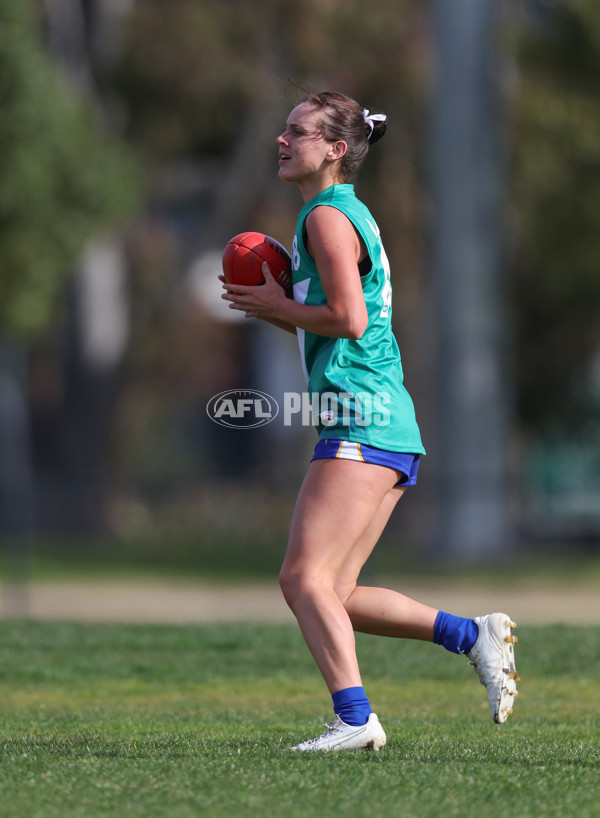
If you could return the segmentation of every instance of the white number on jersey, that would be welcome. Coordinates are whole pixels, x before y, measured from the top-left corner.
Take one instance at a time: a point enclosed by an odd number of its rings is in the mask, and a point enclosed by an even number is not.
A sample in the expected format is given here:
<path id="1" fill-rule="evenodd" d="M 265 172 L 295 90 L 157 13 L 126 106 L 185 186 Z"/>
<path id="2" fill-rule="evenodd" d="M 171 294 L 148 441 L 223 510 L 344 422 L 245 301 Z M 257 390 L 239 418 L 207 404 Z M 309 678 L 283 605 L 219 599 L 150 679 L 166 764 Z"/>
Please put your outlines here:
<path id="1" fill-rule="evenodd" d="M 381 241 L 380 232 L 377 225 L 367 220 L 370 228 L 377 238 L 379 246 L 381 263 L 385 274 L 385 281 L 380 294 L 383 304 L 379 317 L 388 318 L 392 303 L 391 270 L 388 257 Z"/>
<path id="2" fill-rule="evenodd" d="M 391 271 L 389 261 L 384 248 L 380 241 L 381 262 L 385 273 L 385 281 L 382 289 L 381 296 L 383 304 L 380 314 L 380 317 L 388 317 L 391 308 L 392 302 Z"/>
<path id="3" fill-rule="evenodd" d="M 295 234 L 293 241 L 291 257 L 292 261 L 292 268 L 294 271 L 298 271 L 300 267 L 300 255 L 298 249 L 298 242 L 297 237 Z"/>

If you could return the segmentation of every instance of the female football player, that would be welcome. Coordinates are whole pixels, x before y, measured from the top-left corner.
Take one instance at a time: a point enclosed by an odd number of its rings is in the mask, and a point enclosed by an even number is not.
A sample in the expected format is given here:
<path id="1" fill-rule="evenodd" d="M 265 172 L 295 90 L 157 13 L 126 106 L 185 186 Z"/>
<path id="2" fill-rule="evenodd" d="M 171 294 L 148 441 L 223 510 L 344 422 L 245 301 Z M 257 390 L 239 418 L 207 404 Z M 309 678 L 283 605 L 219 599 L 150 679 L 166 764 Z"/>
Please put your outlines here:
<path id="1" fill-rule="evenodd" d="M 495 613 L 471 619 L 450 615 L 388 589 L 358 585 L 358 575 L 377 542 L 397 502 L 416 480 L 420 457 L 424 452 L 411 399 L 404 386 L 401 360 L 391 326 L 391 289 L 389 265 L 375 220 L 367 208 L 356 198 L 352 182 L 368 151 L 386 132 L 386 116 L 372 113 L 339 92 L 310 93 L 291 111 L 283 132 L 277 138 L 280 179 L 298 184 L 304 203 L 299 214 L 292 247 L 293 299 L 287 298 L 264 264 L 265 285 L 255 287 L 223 283 L 228 306 L 297 334 L 309 391 L 318 412 L 319 440 L 298 497 L 280 579 L 281 588 L 332 696 L 334 720 L 319 737 L 297 744 L 295 751 L 381 748 L 387 737 L 365 693 L 356 655 L 354 631 L 435 642 L 456 653 L 467 654 L 487 690 L 492 718 L 499 724 L 507 719 L 516 693 L 513 624 L 506 614 Z"/>

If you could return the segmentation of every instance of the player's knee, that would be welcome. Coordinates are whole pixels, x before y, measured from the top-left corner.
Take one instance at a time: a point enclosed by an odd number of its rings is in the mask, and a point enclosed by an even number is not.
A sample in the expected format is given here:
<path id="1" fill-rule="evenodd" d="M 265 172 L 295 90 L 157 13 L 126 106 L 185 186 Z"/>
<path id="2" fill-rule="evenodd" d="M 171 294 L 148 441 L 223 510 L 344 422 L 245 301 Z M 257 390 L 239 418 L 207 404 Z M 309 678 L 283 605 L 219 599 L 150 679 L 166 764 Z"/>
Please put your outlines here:
<path id="1" fill-rule="evenodd" d="M 293 612 L 301 601 L 311 597 L 318 593 L 317 583 L 313 582 L 310 577 L 304 572 L 295 568 L 289 568 L 284 565 L 279 575 L 279 582 L 285 601 Z"/>
<path id="2" fill-rule="evenodd" d="M 298 595 L 299 583 L 298 573 L 290 570 L 284 565 L 281 570 L 279 576 L 279 584 L 286 602 L 293 611 L 294 608 L 294 602 Z"/>

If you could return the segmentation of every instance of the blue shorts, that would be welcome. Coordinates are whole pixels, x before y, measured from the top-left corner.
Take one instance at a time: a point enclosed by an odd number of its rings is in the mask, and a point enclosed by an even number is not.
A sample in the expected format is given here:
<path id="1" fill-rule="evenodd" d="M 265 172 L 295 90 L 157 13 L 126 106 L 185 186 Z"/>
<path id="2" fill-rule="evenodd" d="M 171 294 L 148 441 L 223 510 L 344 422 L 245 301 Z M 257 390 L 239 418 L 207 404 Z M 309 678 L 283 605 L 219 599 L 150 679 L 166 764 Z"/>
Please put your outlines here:
<path id="1" fill-rule="evenodd" d="M 333 458 L 344 459 L 381 465 L 389 467 L 402 473 L 402 477 L 396 485 L 404 487 L 417 485 L 417 474 L 421 455 L 416 454 L 388 451 L 358 443 L 343 440 L 324 438 L 317 442 L 312 460 Z"/>

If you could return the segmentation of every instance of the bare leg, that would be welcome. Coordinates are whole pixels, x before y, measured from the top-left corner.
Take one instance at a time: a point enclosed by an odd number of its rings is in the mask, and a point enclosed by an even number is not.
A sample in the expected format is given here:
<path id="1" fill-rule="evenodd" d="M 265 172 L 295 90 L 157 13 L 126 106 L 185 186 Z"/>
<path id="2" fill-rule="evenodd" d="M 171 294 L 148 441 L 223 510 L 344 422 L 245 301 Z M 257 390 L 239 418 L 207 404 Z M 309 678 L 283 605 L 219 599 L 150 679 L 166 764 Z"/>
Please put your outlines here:
<path id="1" fill-rule="evenodd" d="M 305 640 L 331 692 L 362 684 L 355 651 L 354 628 L 374 633 L 431 639 L 437 611 L 386 589 L 356 588 L 356 580 L 361 568 L 371 552 L 402 490 L 392 488 L 398 479 L 396 471 L 381 466 L 334 459 L 313 461 L 301 489 L 293 519 L 287 553 L 280 576 L 280 582 L 286 600 L 296 615 Z"/>
<path id="2" fill-rule="evenodd" d="M 384 636 L 416 639 L 424 641 L 433 641 L 434 626 L 439 609 L 432 608 L 390 589 L 358 586 L 346 602 L 345 606 L 353 625 L 355 631 Z"/>
<path id="3" fill-rule="evenodd" d="M 385 636 L 432 641 L 435 621 L 439 609 L 430 607 L 390 589 L 364 586 L 357 586 L 358 577 L 362 568 L 372 551 L 385 527 L 393 509 L 405 490 L 400 487 L 394 487 L 386 495 L 368 527 L 354 547 L 341 571 L 336 584 L 336 591 L 344 604 L 353 625 L 355 631 Z"/>

